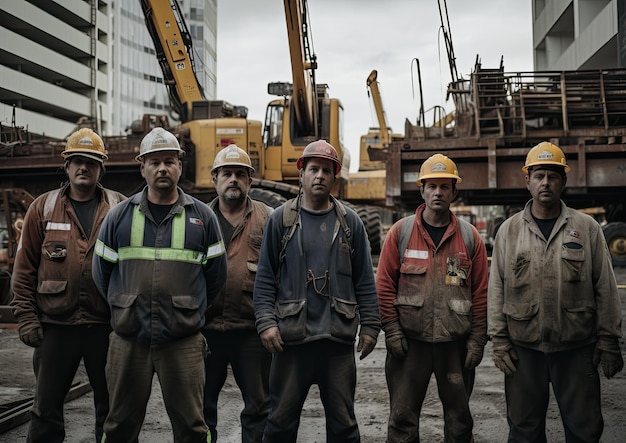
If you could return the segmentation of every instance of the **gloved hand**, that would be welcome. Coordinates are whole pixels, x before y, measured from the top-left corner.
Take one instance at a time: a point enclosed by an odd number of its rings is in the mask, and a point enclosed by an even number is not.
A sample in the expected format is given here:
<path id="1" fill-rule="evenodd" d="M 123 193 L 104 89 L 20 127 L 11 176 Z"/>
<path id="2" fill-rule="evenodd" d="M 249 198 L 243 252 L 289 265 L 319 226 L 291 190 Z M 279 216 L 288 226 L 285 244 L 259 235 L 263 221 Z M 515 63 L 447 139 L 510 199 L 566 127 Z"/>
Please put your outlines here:
<path id="1" fill-rule="evenodd" d="M 40 346 L 43 340 L 44 336 L 42 327 L 40 322 L 36 320 L 23 323 L 19 321 L 18 327 L 18 331 L 20 340 L 25 344 L 30 347 L 34 347 L 35 348 Z"/>
<path id="2" fill-rule="evenodd" d="M 408 343 L 398 320 L 394 320 L 384 326 L 386 346 L 388 352 L 397 359 L 405 359 L 408 348 Z"/>
<path id="3" fill-rule="evenodd" d="M 609 379 L 622 370 L 624 365 L 622 356 L 617 337 L 609 336 L 601 336 L 596 344 L 595 351 L 594 349 L 593 364 L 596 365 L 601 364 L 603 372 L 607 379 Z"/>
<path id="4" fill-rule="evenodd" d="M 469 337 L 466 344 L 467 353 L 466 354 L 465 364 L 464 365 L 466 369 L 471 370 L 475 369 L 479 365 L 483 357 L 485 342 L 476 338 Z"/>
<path id="5" fill-rule="evenodd" d="M 495 366 L 507 375 L 510 376 L 517 372 L 517 369 L 514 362 L 518 360 L 518 356 L 510 341 L 506 338 L 500 337 L 494 337 L 492 341 L 493 343 L 493 358 Z"/>

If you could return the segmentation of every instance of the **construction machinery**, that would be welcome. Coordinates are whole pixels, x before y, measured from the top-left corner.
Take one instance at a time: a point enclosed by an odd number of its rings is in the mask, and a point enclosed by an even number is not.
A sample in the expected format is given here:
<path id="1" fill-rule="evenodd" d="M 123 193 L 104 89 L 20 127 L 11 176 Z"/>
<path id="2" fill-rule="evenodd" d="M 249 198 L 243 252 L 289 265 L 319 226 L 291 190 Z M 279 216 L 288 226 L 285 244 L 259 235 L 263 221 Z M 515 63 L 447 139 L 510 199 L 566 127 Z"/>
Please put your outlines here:
<path id="1" fill-rule="evenodd" d="M 423 118 L 415 124 L 406 119 L 404 139 L 391 141 L 387 166 L 387 204 L 399 209 L 413 209 L 421 199 L 417 183 L 418 173 L 422 162 L 434 153 L 443 153 L 455 161 L 463 178 L 458 199 L 465 205 L 501 205 L 508 209 L 521 208 L 530 198 L 521 169 L 529 149 L 542 141 L 549 141 L 562 148 L 572 169 L 567 178 L 567 185 L 563 198 L 568 205 L 577 208 L 603 207 L 607 223 L 602 226 L 615 265 L 626 265 L 626 214 L 624 203 L 626 192 L 626 69 L 608 69 L 564 71 L 505 72 L 503 62 L 495 69 L 483 68 L 478 56 L 473 71 L 467 79 L 457 76 L 451 42 L 448 54 L 452 75 L 447 91 L 455 104 L 454 123 L 446 126 L 425 126 Z"/>

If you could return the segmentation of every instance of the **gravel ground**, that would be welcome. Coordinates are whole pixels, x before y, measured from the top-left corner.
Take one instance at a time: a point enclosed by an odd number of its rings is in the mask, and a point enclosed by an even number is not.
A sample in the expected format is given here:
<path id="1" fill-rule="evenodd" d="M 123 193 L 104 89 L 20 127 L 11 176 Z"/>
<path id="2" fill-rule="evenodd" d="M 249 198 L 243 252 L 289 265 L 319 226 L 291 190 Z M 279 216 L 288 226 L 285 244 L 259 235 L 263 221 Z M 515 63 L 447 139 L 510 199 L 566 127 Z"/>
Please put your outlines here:
<path id="1" fill-rule="evenodd" d="M 356 411 L 363 443 L 385 442 L 387 420 L 389 411 L 384 369 L 385 352 L 383 335 L 374 351 L 367 359 L 358 362 L 358 381 L 356 397 Z M 475 421 L 474 432 L 476 442 L 498 443 L 506 441 L 507 430 L 502 373 L 493 365 L 490 345 L 487 345 L 485 358 L 477 370 L 475 387 L 470 404 Z M 0 404 L 27 397 L 33 393 L 34 380 L 31 362 L 32 350 L 21 344 L 14 329 L 0 329 Z M 603 409 L 605 428 L 602 443 L 622 443 L 626 431 L 626 373 L 625 370 L 609 381 L 602 377 Z M 232 377 L 230 375 L 220 398 L 218 431 L 220 443 L 240 442 L 239 414 L 242 407 L 241 397 Z M 67 442 L 93 442 L 93 399 L 90 393 L 66 404 L 65 414 L 66 420 Z M 156 378 L 140 440 L 142 442 L 172 442 L 171 428 L 162 400 Z M 313 387 L 303 409 L 298 441 L 304 443 L 325 441 L 325 420 L 317 389 Z M 443 441 L 443 428 L 442 411 L 433 378 L 422 412 L 420 424 L 422 443 Z M 551 397 L 547 418 L 548 443 L 564 442 L 564 437 L 559 412 L 555 400 Z M 0 436 L 2 442 L 24 442 L 26 437 L 27 425 L 22 425 Z M 626 268 L 615 270 L 621 285 L 626 284 Z M 626 319 L 626 289 L 620 289 L 623 315 Z M 76 377 L 77 381 L 85 381 L 86 377 L 82 369 Z M 622 340 L 622 350 L 626 357 L 626 347 Z"/>

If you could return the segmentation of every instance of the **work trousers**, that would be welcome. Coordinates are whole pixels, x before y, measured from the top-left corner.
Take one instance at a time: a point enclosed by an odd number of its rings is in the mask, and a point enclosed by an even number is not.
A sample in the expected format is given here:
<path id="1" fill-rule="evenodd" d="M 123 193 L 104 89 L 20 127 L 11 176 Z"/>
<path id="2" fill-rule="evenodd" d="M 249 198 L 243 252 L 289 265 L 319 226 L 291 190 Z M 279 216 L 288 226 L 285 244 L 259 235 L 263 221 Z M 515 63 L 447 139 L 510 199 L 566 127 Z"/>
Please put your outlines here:
<path id="1" fill-rule="evenodd" d="M 34 349 L 33 362 L 36 380 L 36 387 L 34 403 L 30 413 L 30 421 L 27 442 L 55 443 L 64 441 L 65 436 L 64 423 L 64 400 L 70 389 L 81 360 L 83 361 L 94 396 L 95 416 L 95 439 L 98 443 L 102 435 L 102 428 L 109 409 L 109 399 L 105 374 L 105 368 L 111 327 L 107 324 L 69 325 L 43 324 L 44 339 L 40 347 Z"/>
<path id="2" fill-rule="evenodd" d="M 178 443 L 205 443 L 209 441 L 208 430 L 203 418 L 202 409 L 204 382 L 204 355 L 206 351 L 206 343 L 204 337 L 199 333 L 156 347 L 125 340 L 113 332 L 111 336 L 106 374 L 110 392 L 110 411 L 103 426 L 107 443 L 128 443 L 137 441 L 145 416 L 148 401 L 150 397 L 154 374 L 158 376 L 164 402 L 173 430 L 173 442 Z"/>
<path id="3" fill-rule="evenodd" d="M 285 346 L 283 352 L 274 353 L 270 373 L 270 401 L 271 409 L 263 439 L 264 443 L 285 443 L 296 442 L 302 408 L 310 388 L 314 384 L 318 384 L 321 400 L 325 411 L 327 443 L 348 443 L 361 441 L 354 410 L 354 402 L 356 382 L 356 366 L 353 346 L 325 340 L 320 340 L 306 344 L 291 346 Z"/>
<path id="4" fill-rule="evenodd" d="M 388 442 L 419 442 L 419 420 L 423 404 L 432 374 L 435 374 L 439 397 L 442 403 L 444 415 L 444 442 L 472 442 L 473 421 L 469 407 L 469 396 L 473 387 L 474 371 L 467 371 L 464 367 L 466 345 L 464 340 L 439 343 L 424 342 L 409 339 L 407 355 L 404 359 L 397 359 L 388 352 L 385 365 L 385 370 L 390 399 L 390 416 L 388 426 Z"/>
<path id="5" fill-rule="evenodd" d="M 519 358 L 516 362 L 517 370 L 513 375 L 505 377 L 505 393 L 507 408 L 507 419 L 510 427 L 508 443 L 546 443 L 546 417 L 549 400 L 549 388 L 550 382 L 560 410 L 567 443 L 598 442 L 602 434 L 604 425 L 601 410 L 600 382 L 597 367 L 593 365 L 594 344 L 570 350 L 551 353 L 545 353 L 518 346 L 513 346 Z"/>
<path id="6" fill-rule="evenodd" d="M 205 360 L 204 417 L 211 433 L 211 442 L 215 443 L 217 439 L 218 397 L 227 377 L 228 363 L 231 366 L 234 378 L 241 392 L 244 403 L 244 407 L 240 415 L 242 430 L 242 442 L 261 442 L 269 410 L 269 374 L 272 355 L 264 347 L 256 330 L 246 330 L 223 332 L 211 331 L 206 329 L 202 331 L 207 341 L 209 352 Z"/>

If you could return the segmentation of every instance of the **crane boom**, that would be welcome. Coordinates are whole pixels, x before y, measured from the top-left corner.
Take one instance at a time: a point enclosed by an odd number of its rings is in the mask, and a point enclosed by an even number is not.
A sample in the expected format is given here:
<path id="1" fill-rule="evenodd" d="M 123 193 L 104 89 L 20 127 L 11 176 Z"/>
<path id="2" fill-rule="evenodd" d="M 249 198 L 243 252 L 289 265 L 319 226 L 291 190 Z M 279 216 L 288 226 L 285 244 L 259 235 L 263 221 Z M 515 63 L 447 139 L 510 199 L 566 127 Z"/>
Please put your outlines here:
<path id="1" fill-rule="evenodd" d="M 309 35 L 309 27 L 307 14 L 307 5 L 305 0 L 284 0 L 288 38 L 292 70 L 293 92 L 292 96 L 297 127 L 301 136 L 312 136 L 319 137 L 318 120 L 318 114 L 316 94 L 315 71 L 317 67 L 316 56 L 312 51 Z"/>
<path id="2" fill-rule="evenodd" d="M 167 88 L 171 103 L 183 122 L 188 120 L 193 102 L 204 100 L 203 90 L 196 76 L 194 69 L 191 37 L 183 17 L 177 0 L 140 0 L 147 28 L 154 44 L 157 58 L 164 76 L 164 82 Z"/>
<path id="3" fill-rule="evenodd" d="M 369 89 L 374 105 L 379 125 L 380 137 L 380 142 L 383 148 L 387 148 L 391 141 L 391 131 L 387 123 L 379 87 L 377 79 L 377 71 L 373 69 L 367 79 L 367 86 Z"/>

